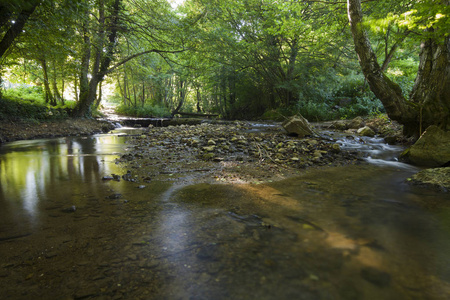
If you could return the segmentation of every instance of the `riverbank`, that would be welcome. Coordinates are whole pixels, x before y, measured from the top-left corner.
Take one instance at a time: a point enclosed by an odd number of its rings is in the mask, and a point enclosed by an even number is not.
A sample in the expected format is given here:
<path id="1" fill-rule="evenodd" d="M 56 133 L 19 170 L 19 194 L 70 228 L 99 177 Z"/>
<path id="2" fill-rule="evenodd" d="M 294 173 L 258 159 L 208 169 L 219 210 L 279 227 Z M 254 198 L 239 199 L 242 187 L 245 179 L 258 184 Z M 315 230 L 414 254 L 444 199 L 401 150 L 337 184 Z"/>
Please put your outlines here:
<path id="1" fill-rule="evenodd" d="M 3 120 L 0 121 L 0 144 L 6 142 L 10 142 L 18 140 L 26 140 L 43 138 L 68 136 L 87 135 L 104 132 L 108 132 L 115 127 L 108 122 L 103 120 L 91 119 L 64 119 L 66 120 L 61 120 L 45 122 L 41 122 L 29 120 L 12 121 L 8 120 L 7 121 Z"/>

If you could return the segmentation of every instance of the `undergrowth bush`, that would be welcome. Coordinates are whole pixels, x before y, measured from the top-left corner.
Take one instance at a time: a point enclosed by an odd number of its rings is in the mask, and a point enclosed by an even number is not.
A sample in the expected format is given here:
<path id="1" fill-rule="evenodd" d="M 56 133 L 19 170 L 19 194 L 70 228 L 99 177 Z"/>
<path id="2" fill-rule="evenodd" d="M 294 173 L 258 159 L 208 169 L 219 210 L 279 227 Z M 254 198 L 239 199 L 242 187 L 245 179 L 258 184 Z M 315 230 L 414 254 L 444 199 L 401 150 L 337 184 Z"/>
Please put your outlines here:
<path id="1" fill-rule="evenodd" d="M 51 106 L 45 103 L 43 95 L 42 88 L 38 87 L 18 87 L 20 88 L 8 89 L 5 91 L 0 99 L 0 119 L 5 120 L 27 119 L 30 120 L 49 120 L 64 119 L 69 117 L 69 113 L 77 103 L 68 100 L 65 105 L 58 104 L 57 106 Z"/>
<path id="2" fill-rule="evenodd" d="M 116 112 L 119 114 L 128 116 L 141 117 L 167 117 L 171 115 L 171 114 L 167 108 L 157 105 L 149 105 L 147 104 L 143 106 L 131 106 L 121 105 L 117 107 L 116 108 Z"/>
<path id="3" fill-rule="evenodd" d="M 9 98 L 16 98 L 24 101 L 35 102 L 43 103 L 45 102 L 44 97 L 44 92 L 42 88 L 42 87 L 37 86 L 29 87 L 25 86 L 21 86 L 19 87 L 7 89 L 3 92 L 3 96 Z"/>

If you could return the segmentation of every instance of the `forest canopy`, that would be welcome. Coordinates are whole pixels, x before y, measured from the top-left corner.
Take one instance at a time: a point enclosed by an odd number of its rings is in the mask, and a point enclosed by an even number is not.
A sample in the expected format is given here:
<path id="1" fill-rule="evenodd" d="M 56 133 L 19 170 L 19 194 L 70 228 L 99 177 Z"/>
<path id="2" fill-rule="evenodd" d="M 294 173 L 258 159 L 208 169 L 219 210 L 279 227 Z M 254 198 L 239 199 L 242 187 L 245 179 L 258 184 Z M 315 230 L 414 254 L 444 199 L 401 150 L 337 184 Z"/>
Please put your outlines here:
<path id="1" fill-rule="evenodd" d="M 174 115 L 181 111 L 216 114 L 224 118 L 252 119 L 257 118 L 279 118 L 284 115 L 300 113 L 312 121 L 381 113 L 389 106 L 374 89 L 374 81 L 366 76 L 361 52 L 355 53 L 355 28 L 363 32 L 370 45 L 380 73 L 392 83 L 398 97 L 407 103 L 410 93 L 417 90 L 417 78 L 424 41 L 437 42 L 448 57 L 448 34 L 450 27 L 448 1 L 375 0 L 355 1 L 187 0 L 177 5 L 167 0 L 84 0 L 80 1 L 60 0 L 20 1 L 3 1 L 0 5 L 0 56 L 1 76 L 4 82 L 34 86 L 34 90 L 49 107 L 68 106 L 74 116 L 87 116 L 105 100 L 117 102 L 122 112 L 144 115 Z M 360 20 L 356 26 L 350 17 L 355 5 L 362 5 Z M 445 114 L 441 118 L 449 120 L 448 99 L 440 99 Z M 419 100 L 411 110 L 417 113 L 425 106 Z M 441 65 L 448 79 L 449 57 L 446 65 Z M 6 88 L 4 95 L 19 96 Z M 106 100 L 103 94 L 112 91 Z"/>

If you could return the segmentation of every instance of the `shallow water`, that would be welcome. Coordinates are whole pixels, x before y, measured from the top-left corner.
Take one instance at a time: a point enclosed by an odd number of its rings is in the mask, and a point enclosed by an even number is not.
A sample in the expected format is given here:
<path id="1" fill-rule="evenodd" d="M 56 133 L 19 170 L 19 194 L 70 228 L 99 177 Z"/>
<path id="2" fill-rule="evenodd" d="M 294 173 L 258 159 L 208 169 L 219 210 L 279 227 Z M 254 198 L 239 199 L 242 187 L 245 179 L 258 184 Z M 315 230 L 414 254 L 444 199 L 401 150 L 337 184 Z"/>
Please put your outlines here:
<path id="1" fill-rule="evenodd" d="M 450 209 L 448 195 L 409 186 L 405 181 L 416 169 L 377 157 L 368 159 L 391 162 L 305 171 L 301 177 L 268 184 L 242 184 L 238 185 L 190 184 L 154 180 L 146 183 L 101 180 L 104 175 L 127 173 L 114 162 L 118 155 L 126 149 L 125 137 L 118 134 L 17 142 L 0 146 L 0 299 L 81 299 L 88 298 L 113 299 L 450 299 Z"/>

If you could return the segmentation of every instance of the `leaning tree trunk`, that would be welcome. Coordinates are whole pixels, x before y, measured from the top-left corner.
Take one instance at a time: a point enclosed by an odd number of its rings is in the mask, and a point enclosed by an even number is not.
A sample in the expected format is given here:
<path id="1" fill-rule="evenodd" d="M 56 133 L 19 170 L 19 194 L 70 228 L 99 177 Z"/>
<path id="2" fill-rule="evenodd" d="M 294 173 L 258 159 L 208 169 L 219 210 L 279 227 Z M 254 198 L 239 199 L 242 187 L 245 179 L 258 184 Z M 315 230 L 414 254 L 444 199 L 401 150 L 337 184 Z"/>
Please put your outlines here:
<path id="1" fill-rule="evenodd" d="M 404 98 L 401 88 L 386 76 L 377 62 L 377 58 L 372 48 L 367 34 L 362 25 L 362 12 L 360 0 L 348 0 L 348 16 L 355 45 L 355 48 L 362 71 L 372 91 L 383 104 L 389 117 L 404 125 L 404 133 L 413 136 L 419 136 L 422 129 L 434 124 L 447 130 L 450 125 L 450 112 L 449 82 L 450 76 L 449 37 L 445 38 L 445 42 L 441 45 L 434 41 L 429 41 L 423 45 L 420 57 L 421 61 L 412 95 L 410 101 Z"/>

